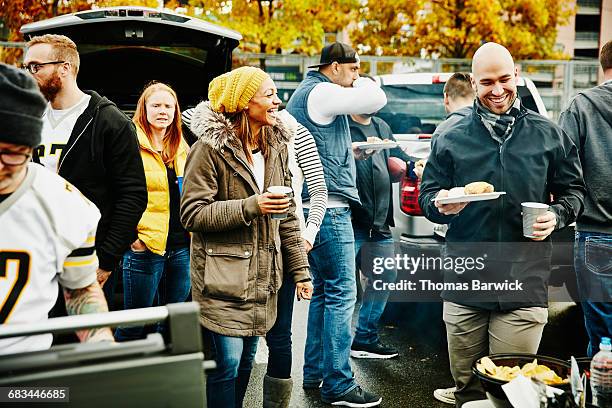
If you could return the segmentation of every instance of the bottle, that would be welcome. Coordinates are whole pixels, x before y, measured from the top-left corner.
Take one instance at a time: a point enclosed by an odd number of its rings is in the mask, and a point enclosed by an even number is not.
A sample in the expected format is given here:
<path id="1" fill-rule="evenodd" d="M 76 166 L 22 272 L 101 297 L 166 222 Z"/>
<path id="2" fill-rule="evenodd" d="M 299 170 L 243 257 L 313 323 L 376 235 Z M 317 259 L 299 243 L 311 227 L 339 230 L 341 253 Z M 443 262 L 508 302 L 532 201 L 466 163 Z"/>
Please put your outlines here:
<path id="1" fill-rule="evenodd" d="M 600 345 L 600 350 L 592 359 L 590 367 L 590 379 L 592 394 L 592 403 L 600 408 L 612 408 L 612 344 L 610 338 L 606 337 L 602 337 Z"/>

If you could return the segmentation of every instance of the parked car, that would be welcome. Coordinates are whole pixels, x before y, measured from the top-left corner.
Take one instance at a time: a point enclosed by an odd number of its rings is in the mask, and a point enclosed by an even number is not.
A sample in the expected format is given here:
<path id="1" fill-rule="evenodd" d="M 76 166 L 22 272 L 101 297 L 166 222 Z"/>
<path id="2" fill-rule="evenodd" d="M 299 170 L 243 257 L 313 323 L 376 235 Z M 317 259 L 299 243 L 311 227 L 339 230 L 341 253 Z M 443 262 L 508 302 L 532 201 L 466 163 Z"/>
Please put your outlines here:
<path id="1" fill-rule="evenodd" d="M 26 38 L 47 33 L 66 35 L 77 44 L 81 61 L 78 79 L 79 86 L 83 89 L 92 89 L 111 100 L 127 113 L 133 112 L 140 94 L 147 83 L 153 80 L 161 81 L 170 84 L 176 92 L 182 109 L 194 106 L 206 97 L 209 83 L 211 79 L 231 69 L 232 52 L 242 38 L 238 32 L 195 18 L 150 8 L 121 6 L 121 7 L 103 8 L 59 16 L 25 25 L 20 29 Z"/>
<path id="2" fill-rule="evenodd" d="M 375 78 L 387 95 L 388 103 L 377 115 L 388 123 L 403 150 L 415 160 L 427 158 L 430 152 L 431 136 L 438 124 L 445 120 L 446 114 L 443 103 L 443 87 L 453 73 L 412 73 L 383 75 Z M 395 226 L 393 230 L 394 238 L 399 241 L 405 250 L 433 255 L 438 254 L 444 241 L 445 228 L 431 222 L 424 217 L 418 202 L 419 187 L 420 183 L 410 167 L 402 181 L 393 185 L 394 215 Z M 551 286 L 561 286 L 565 283 L 570 294 L 576 299 L 575 278 L 573 263 L 574 225 L 553 233 L 553 268 L 550 282 Z M 533 82 L 529 78 L 518 77 L 518 91 L 522 104 L 529 109 L 548 117 L 545 106 Z"/>

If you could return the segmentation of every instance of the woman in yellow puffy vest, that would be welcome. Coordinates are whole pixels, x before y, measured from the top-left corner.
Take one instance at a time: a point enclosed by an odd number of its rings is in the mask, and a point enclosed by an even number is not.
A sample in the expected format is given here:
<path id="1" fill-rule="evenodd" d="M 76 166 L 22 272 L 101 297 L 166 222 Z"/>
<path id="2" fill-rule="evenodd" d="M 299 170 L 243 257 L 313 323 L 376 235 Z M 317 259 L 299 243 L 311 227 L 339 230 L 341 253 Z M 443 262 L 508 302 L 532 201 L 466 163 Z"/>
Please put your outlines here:
<path id="1" fill-rule="evenodd" d="M 190 288 L 190 257 L 189 252 L 190 236 L 181 224 L 179 212 L 182 181 L 188 147 L 182 136 L 180 111 L 176 94 L 167 84 L 155 82 L 148 85 L 139 98 L 133 120 L 136 126 L 141 155 L 143 161 L 147 185 L 148 197 L 147 207 L 138 225 L 138 238 L 123 256 L 124 309 L 129 309 L 146 307 L 186 301 Z M 143 338 L 143 327 L 117 328 L 115 336 L 120 341 Z"/>

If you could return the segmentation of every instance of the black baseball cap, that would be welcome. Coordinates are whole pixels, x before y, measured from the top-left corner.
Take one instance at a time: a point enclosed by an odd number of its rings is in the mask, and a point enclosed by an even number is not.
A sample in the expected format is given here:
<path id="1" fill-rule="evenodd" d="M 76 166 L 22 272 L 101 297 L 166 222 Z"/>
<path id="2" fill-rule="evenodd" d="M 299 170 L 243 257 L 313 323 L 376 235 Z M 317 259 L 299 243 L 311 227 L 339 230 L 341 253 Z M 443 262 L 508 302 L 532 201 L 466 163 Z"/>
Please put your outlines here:
<path id="1" fill-rule="evenodd" d="M 319 64 L 308 66 L 308 68 L 312 68 L 321 67 L 336 62 L 341 64 L 348 63 L 354 63 L 359 62 L 359 58 L 356 52 L 353 48 L 346 44 L 338 42 L 335 42 L 324 47 L 322 50 Z"/>

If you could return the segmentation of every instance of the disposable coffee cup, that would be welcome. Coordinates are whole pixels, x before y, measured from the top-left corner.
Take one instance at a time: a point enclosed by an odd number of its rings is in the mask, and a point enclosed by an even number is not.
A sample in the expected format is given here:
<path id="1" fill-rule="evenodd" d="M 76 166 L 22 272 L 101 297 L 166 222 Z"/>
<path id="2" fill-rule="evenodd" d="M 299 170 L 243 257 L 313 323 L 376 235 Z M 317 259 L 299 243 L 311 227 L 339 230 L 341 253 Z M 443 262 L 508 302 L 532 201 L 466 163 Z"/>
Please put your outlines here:
<path id="1" fill-rule="evenodd" d="M 268 187 L 267 191 L 274 194 L 283 194 L 287 196 L 288 197 L 293 197 L 293 191 L 291 187 L 283 186 L 271 186 L 269 187 Z M 288 214 L 288 212 L 284 212 L 286 213 L 274 214 L 270 214 L 271 218 L 274 219 L 283 219 L 287 218 Z"/>
<path id="2" fill-rule="evenodd" d="M 538 217 L 545 214 L 549 210 L 549 205 L 541 203 L 533 202 L 525 202 L 521 203 L 522 209 L 523 231 L 523 235 L 528 238 L 538 238 L 538 236 L 534 235 L 533 224 L 535 224 Z"/>

